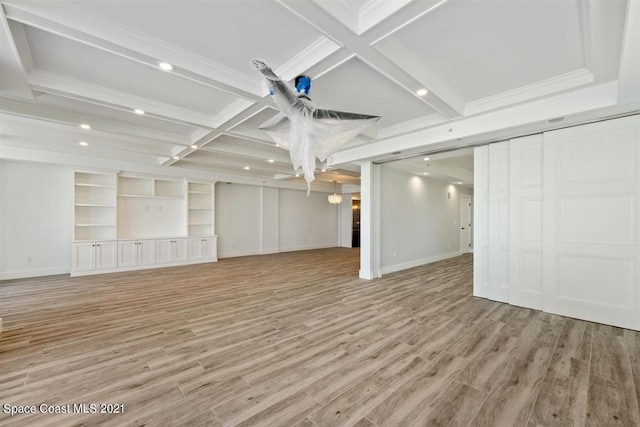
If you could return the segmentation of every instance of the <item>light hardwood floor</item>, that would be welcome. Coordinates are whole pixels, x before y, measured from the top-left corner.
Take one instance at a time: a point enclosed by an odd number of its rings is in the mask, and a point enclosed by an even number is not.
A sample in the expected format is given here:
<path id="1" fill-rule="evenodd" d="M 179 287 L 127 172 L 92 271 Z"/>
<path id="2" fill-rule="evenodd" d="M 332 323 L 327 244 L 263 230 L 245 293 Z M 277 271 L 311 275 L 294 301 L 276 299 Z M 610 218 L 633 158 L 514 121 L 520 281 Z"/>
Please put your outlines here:
<path id="1" fill-rule="evenodd" d="M 7 415 L 0 412 L 0 425 L 195 425 L 356 426 L 361 427 L 467 425 L 479 426 L 640 425 L 640 333 L 547 314 L 472 297 L 472 255 L 467 255 L 394 274 L 372 281 L 358 280 L 358 251 L 354 249 L 331 249 L 230 259 L 213 264 L 74 278 L 63 276 L 0 282 L 0 312 L 6 327 L 0 338 L 0 403 L 13 405 L 123 403 L 125 414 Z"/>

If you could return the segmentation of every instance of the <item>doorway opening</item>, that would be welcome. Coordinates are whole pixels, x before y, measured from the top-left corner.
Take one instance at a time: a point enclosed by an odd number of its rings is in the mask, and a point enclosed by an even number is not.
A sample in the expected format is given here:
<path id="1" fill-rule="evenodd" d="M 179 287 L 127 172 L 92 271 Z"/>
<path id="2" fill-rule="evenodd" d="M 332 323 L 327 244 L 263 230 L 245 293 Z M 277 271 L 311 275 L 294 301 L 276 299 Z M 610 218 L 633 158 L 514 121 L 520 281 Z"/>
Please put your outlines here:
<path id="1" fill-rule="evenodd" d="M 460 252 L 462 254 L 472 252 L 472 223 L 471 216 L 472 208 L 471 195 L 461 194 L 460 197 Z"/>
<path id="2" fill-rule="evenodd" d="M 361 202 L 360 199 L 355 199 L 355 197 L 352 201 L 352 248 L 360 248 L 360 206 Z"/>

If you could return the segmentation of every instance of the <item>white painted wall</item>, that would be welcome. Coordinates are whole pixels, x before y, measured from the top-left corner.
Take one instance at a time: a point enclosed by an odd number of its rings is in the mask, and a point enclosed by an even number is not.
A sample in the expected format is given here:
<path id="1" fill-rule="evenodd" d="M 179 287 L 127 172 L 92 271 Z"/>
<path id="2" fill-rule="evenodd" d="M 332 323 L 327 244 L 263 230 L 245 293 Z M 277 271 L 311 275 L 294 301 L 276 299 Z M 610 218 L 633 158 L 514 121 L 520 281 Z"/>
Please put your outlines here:
<path id="1" fill-rule="evenodd" d="M 64 166 L 16 161 L 0 160 L 0 248 L 0 279 L 70 273 L 71 253 L 73 190 L 73 170 Z"/>
<path id="2" fill-rule="evenodd" d="M 279 226 L 280 251 L 290 251 L 338 246 L 338 206 L 328 204 L 327 193 L 312 192 L 308 197 L 304 191 L 280 189 L 279 194 L 280 209 Z"/>
<path id="3" fill-rule="evenodd" d="M 460 254 L 460 239 L 459 222 L 461 193 L 470 194 L 471 190 L 429 178 L 403 172 L 382 165 L 381 192 L 381 269 L 383 274 L 417 266 L 458 255 Z"/>
<path id="4" fill-rule="evenodd" d="M 218 237 L 218 258 L 301 250 L 338 246 L 338 234 L 339 226 L 338 213 L 339 207 L 328 204 L 327 193 L 313 192 L 307 197 L 306 192 L 302 191 L 233 184 L 217 183 L 216 188 L 216 230 Z"/>
<path id="5" fill-rule="evenodd" d="M 239 256 L 261 254 L 261 187 L 233 184 L 217 183 L 215 198 L 215 227 L 218 237 L 218 258 Z"/>

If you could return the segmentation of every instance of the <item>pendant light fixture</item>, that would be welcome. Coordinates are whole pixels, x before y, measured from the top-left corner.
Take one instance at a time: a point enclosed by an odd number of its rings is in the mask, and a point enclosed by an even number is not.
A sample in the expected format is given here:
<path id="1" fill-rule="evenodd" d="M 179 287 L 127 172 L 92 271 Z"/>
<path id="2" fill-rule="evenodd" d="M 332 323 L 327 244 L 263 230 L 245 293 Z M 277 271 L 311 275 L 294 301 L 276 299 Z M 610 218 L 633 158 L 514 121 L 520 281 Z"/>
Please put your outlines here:
<path id="1" fill-rule="evenodd" d="M 338 195 L 337 192 L 337 181 L 333 181 L 335 185 L 335 187 L 334 194 L 328 196 L 328 200 L 330 204 L 335 204 L 333 205 L 339 204 L 341 203 L 343 199 L 342 195 Z"/>

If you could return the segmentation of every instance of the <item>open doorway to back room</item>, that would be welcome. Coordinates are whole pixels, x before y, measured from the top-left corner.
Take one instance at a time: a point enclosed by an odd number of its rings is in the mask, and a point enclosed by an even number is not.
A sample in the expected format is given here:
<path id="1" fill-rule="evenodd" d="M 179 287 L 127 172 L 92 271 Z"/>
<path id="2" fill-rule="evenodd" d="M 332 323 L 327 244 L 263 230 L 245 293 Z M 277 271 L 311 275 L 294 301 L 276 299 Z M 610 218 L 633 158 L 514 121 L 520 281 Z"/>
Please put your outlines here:
<path id="1" fill-rule="evenodd" d="M 352 201 L 352 248 L 360 248 L 360 212 L 361 202 L 359 194 L 353 196 Z"/>
<path id="2" fill-rule="evenodd" d="M 381 162 L 380 227 L 380 261 L 381 275 L 435 262 L 473 252 L 473 211 L 474 153 L 473 148 L 461 149 Z"/>

